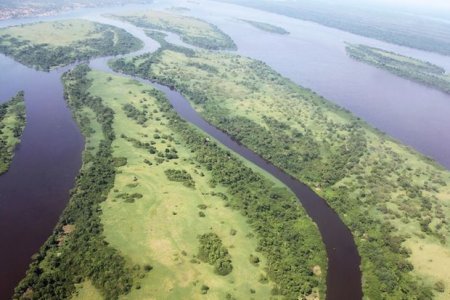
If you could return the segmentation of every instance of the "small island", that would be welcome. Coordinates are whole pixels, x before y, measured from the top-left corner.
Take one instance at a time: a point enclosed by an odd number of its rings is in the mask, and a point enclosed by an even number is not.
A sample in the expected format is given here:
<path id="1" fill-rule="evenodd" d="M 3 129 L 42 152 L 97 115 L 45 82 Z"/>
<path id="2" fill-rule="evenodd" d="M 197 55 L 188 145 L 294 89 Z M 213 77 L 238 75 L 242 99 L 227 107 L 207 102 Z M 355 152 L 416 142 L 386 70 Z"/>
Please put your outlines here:
<path id="1" fill-rule="evenodd" d="M 9 101 L 3 104 L 0 104 L 0 175 L 8 171 L 14 155 L 14 150 L 19 143 L 24 129 L 26 120 L 25 113 L 24 92 L 20 92 Z"/>
<path id="2" fill-rule="evenodd" d="M 84 61 L 94 57 L 112 55 L 125 54 L 142 48 L 142 42 L 124 30 L 111 26 L 84 20 L 64 20 L 66 21 L 43 22 L 0 29 L 0 53 L 10 56 L 19 62 L 27 66 L 46 71 L 78 61 Z"/>
<path id="3" fill-rule="evenodd" d="M 255 21 L 242 19 L 240 20 L 251 25 L 261 30 L 272 33 L 278 34 L 285 35 L 289 34 L 289 31 L 281 27 L 270 24 L 263 22 L 261 22 Z"/>
<path id="4" fill-rule="evenodd" d="M 180 37 L 185 43 L 198 47 L 211 50 L 236 50 L 237 47 L 232 39 L 214 25 L 198 19 L 191 17 L 177 15 L 159 11 L 147 11 L 149 12 L 118 15 L 112 16 L 118 19 L 129 22 L 136 26 L 148 29 L 168 31 L 179 35 Z"/>
<path id="5" fill-rule="evenodd" d="M 394 74 L 440 90 L 450 94 L 450 75 L 446 73 L 445 69 L 431 63 L 402 55 L 381 49 L 363 45 L 347 44 L 346 49 L 348 55 L 352 58 L 388 71 Z"/>

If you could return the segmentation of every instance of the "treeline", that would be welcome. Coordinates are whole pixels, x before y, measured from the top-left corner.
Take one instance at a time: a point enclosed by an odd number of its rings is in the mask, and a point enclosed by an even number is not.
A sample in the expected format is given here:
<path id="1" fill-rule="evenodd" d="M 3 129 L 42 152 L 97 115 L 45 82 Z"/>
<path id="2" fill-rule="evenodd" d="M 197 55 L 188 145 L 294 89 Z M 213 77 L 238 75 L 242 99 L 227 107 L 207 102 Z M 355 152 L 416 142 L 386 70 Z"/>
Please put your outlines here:
<path id="1" fill-rule="evenodd" d="M 441 172 L 431 164 L 425 163 L 423 168 L 416 168 L 395 151 L 404 151 L 404 155 L 411 155 L 410 151 L 400 147 L 393 150 L 389 145 L 392 141 L 383 135 L 369 129 L 367 125 L 341 109 L 334 106 L 318 95 L 303 89 L 283 78 L 263 63 L 233 55 L 201 52 L 182 60 L 165 60 L 165 49 L 143 59 L 137 58 L 127 61 L 117 61 L 113 66 L 121 71 L 156 81 L 175 88 L 200 107 L 203 115 L 208 121 L 274 164 L 316 189 L 342 218 L 354 235 L 362 261 L 364 294 L 372 298 L 402 296 L 428 300 L 433 292 L 412 274 L 413 267 L 409 261 L 409 252 L 402 244 L 410 236 L 402 233 L 391 219 L 411 223 L 412 233 L 438 238 L 445 244 L 448 233 L 446 228 L 447 218 L 436 197 L 426 195 L 437 192 L 444 184 Z M 271 113 L 263 111 L 260 122 L 226 107 L 227 103 L 238 100 L 228 96 L 229 92 L 215 82 L 230 81 L 228 86 L 239 85 L 240 96 L 244 99 L 256 97 L 262 107 L 271 107 L 271 112 L 279 114 L 277 118 L 271 117 Z M 203 61 L 222 66 L 220 72 L 196 73 L 186 67 L 189 61 Z M 401 212 L 396 212 L 386 207 L 388 203 L 399 206 Z M 425 183 L 415 178 L 422 173 L 428 177 Z M 267 103 L 261 100 L 271 96 L 274 102 Z M 401 215 L 408 210 L 415 210 L 414 214 Z M 153 72 L 164 65 L 164 72 Z M 415 154 L 418 162 L 423 163 L 423 158 Z M 432 227 L 432 220 L 436 220 L 440 225 Z M 268 87 L 276 91 L 272 94 L 266 92 Z M 330 115 L 344 121 L 335 121 Z"/>
<path id="2" fill-rule="evenodd" d="M 90 38 L 88 37 L 84 40 L 76 42 L 66 46 L 55 46 L 47 44 L 37 44 L 6 34 L 0 35 L 0 52 L 13 58 L 24 65 L 45 71 L 50 71 L 52 68 L 67 65 L 79 61 L 86 61 L 93 57 L 123 54 L 138 50 L 142 47 L 142 42 L 131 35 L 124 30 L 107 25 L 99 24 L 95 24 L 95 29 L 93 34 L 100 33 L 102 37 L 96 38 Z"/>
<path id="3" fill-rule="evenodd" d="M 256 251 L 261 253 L 267 260 L 267 276 L 261 271 L 261 282 L 267 281 L 266 276 L 276 283 L 276 287 L 271 291 L 275 295 L 282 295 L 289 299 L 296 299 L 310 295 L 315 288 L 319 289 L 321 294 L 325 294 L 325 275 L 319 277 L 313 274 L 313 266 L 318 265 L 326 273 L 325 251 L 317 228 L 309 218 L 294 196 L 287 189 L 274 187 L 272 183 L 246 166 L 236 157 L 209 140 L 195 128 L 179 118 L 165 97 L 159 92 L 153 90 L 147 92 L 157 99 L 161 110 L 169 119 L 168 125 L 177 133 L 194 154 L 197 162 L 211 172 L 212 178 L 210 182 L 212 186 L 220 184 L 226 187 L 231 197 L 218 194 L 225 201 L 226 205 L 241 212 L 247 218 L 248 222 L 257 234 L 258 245 Z"/>
<path id="4" fill-rule="evenodd" d="M 8 170 L 13 158 L 15 149 L 21 138 L 25 125 L 26 121 L 24 97 L 24 92 L 21 91 L 9 101 L 3 104 L 0 104 L 0 175 Z"/>
<path id="5" fill-rule="evenodd" d="M 371 47 L 364 45 L 358 45 L 348 44 L 346 47 L 347 54 L 352 58 L 375 66 L 388 71 L 399 76 L 433 87 L 450 94 L 450 75 L 446 73 L 445 69 L 427 62 L 404 56 L 391 52 L 376 48 Z"/>
<path id="6" fill-rule="evenodd" d="M 25 277 L 15 289 L 14 299 L 28 298 L 35 299 L 69 299 L 75 290 L 75 284 L 89 279 L 106 299 L 116 299 L 121 295 L 126 293 L 132 288 L 134 276 L 144 276 L 145 272 L 142 268 L 131 268 L 120 254 L 106 242 L 100 217 L 101 213 L 100 204 L 105 201 L 110 190 L 113 186 L 116 172 L 116 162 L 112 156 L 111 144 L 115 138 L 113 127 L 114 114 L 113 110 L 104 105 L 102 99 L 88 95 L 87 90 L 90 85 L 90 80 L 86 77 L 89 67 L 82 65 L 63 75 L 65 91 L 65 97 L 83 133 L 88 137 L 91 130 L 88 123 L 81 122 L 83 115 L 83 108 L 88 107 L 94 112 L 97 120 L 101 125 L 103 137 L 98 148 L 95 153 L 86 148 L 84 152 L 82 169 L 77 177 L 75 186 L 70 194 L 71 198 L 67 207 L 64 211 L 53 233 L 33 258 Z M 64 231 L 64 227 L 70 225 L 74 230 L 68 233 Z"/>

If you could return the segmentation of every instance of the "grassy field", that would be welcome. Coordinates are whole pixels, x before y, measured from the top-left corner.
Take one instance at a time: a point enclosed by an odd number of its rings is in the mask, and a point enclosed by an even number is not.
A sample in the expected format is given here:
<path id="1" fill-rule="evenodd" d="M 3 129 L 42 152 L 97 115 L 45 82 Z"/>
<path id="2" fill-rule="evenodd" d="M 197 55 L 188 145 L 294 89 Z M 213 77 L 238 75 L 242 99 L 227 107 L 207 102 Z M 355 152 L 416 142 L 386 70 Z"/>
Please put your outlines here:
<path id="1" fill-rule="evenodd" d="M 290 223 L 301 238 L 299 243 L 291 236 L 274 239 L 276 252 L 283 253 L 294 246 L 306 259 L 304 265 L 289 258 L 292 263 L 316 283 L 311 295 L 323 295 L 326 272 L 325 252 L 317 229 L 298 204 L 296 199 L 286 188 L 255 166 L 236 158 L 191 126 L 180 122 L 161 95 L 153 93 L 153 88 L 129 79 L 95 71 L 86 72 L 81 67 L 64 75 L 68 102 L 86 138 L 82 169 L 70 202 L 52 236 L 35 256 L 26 277 L 16 290 L 16 297 L 26 295 L 39 298 L 66 298 L 68 294 L 74 299 L 115 299 L 119 294 L 121 299 L 283 299 L 274 291 L 284 284 L 271 279 L 270 270 L 278 265 L 275 257 L 267 258 L 264 246 L 268 241 L 260 232 L 267 232 L 271 225 L 285 228 L 276 234 L 286 233 Z M 216 267 L 199 259 L 199 234 L 216 233 L 231 258 L 232 272 L 225 276 L 217 274 Z M 239 207 L 255 205 L 269 211 L 273 209 L 277 217 L 269 226 L 263 226 L 251 216 L 253 211 Z M 202 140 L 200 148 L 215 152 L 220 162 L 228 160 L 226 168 L 210 161 L 213 157 L 194 147 L 193 138 Z M 293 219 L 285 222 L 279 212 L 279 206 L 294 205 L 289 211 Z M 190 179 L 189 183 L 167 175 L 175 170 L 184 171 Z M 251 197 L 255 203 L 241 204 L 247 197 L 239 195 L 240 190 L 251 192 Z M 251 180 L 249 184 L 241 185 L 233 172 Z M 227 183 L 222 184 L 216 170 L 230 173 L 222 177 Z M 294 271 L 299 281 L 295 285 L 305 285 L 298 272 Z M 323 271 L 320 276 L 312 273 L 319 268 Z M 276 195 L 278 200 L 274 202 L 268 195 Z M 261 195 L 265 195 L 271 202 L 265 202 Z M 107 149 L 111 149 L 111 158 L 108 158 Z M 258 212 L 259 218 L 264 219 L 262 212 Z M 105 159 L 113 161 L 105 165 Z M 206 165 L 202 158 L 209 160 Z M 234 181 L 236 186 L 229 186 Z M 294 252 L 294 257 L 301 257 Z"/>
<path id="2" fill-rule="evenodd" d="M 434 268 L 449 264 L 450 173 L 418 153 L 373 129 L 347 112 L 336 107 L 312 92 L 301 88 L 273 71 L 263 63 L 236 55 L 201 51 L 188 55 L 172 50 L 163 50 L 146 59 L 154 63 L 145 63 L 145 57 L 113 63 L 116 68 L 174 86 L 185 95 L 205 118 L 266 158 L 309 185 L 322 195 L 339 214 L 352 231 L 362 259 L 363 287 L 366 299 L 431 297 L 431 291 L 435 287 L 435 297 L 442 299 L 448 298 L 450 279 L 447 273 Z M 446 287 L 444 292 L 438 291 L 442 284 Z M 425 263 L 432 257 L 433 263 Z"/>
<path id="3" fill-rule="evenodd" d="M 375 66 L 405 78 L 433 87 L 450 94 L 450 75 L 442 68 L 428 62 L 401 55 L 388 51 L 363 45 L 347 44 L 346 49 L 349 56 L 355 59 Z"/>
<path id="4" fill-rule="evenodd" d="M 224 33 L 215 26 L 204 21 L 191 17 L 183 16 L 160 11 L 146 11 L 148 12 L 116 15 L 114 17 L 131 23 L 137 26 L 149 29 L 153 29 L 173 32 L 179 35 L 184 42 L 202 48 L 215 50 L 236 49 L 236 46 L 230 37 Z"/>
<path id="5" fill-rule="evenodd" d="M 261 30 L 266 31 L 271 33 L 282 34 L 289 34 L 289 32 L 283 28 L 278 26 L 273 25 L 268 23 L 260 22 L 255 21 L 247 20 L 242 19 L 241 21 L 245 22 Z"/>
<path id="6" fill-rule="evenodd" d="M 125 31 L 114 27 L 85 20 L 63 20 L 65 21 L 44 22 L 17 26 L 0 29 L 0 52 L 12 57 L 18 61 L 28 66 L 47 71 L 53 68 L 68 64 L 80 60 L 86 60 L 93 57 L 100 56 L 127 53 L 138 49 L 142 46 L 141 42 Z"/>
<path id="7" fill-rule="evenodd" d="M 247 238 L 253 232 L 242 215 L 226 207 L 220 199 L 210 196 L 211 192 L 226 191 L 220 188 L 210 188 L 207 171 L 199 168 L 194 164 L 190 150 L 178 144 L 161 139 L 155 146 L 159 151 L 163 151 L 168 147 L 175 147 L 180 158 L 157 165 L 146 149 L 136 148 L 127 139 L 120 138 L 113 143 L 114 157 L 127 157 L 127 165 L 120 168 L 120 173 L 116 177 L 113 189 L 102 206 L 103 213 L 102 220 L 107 241 L 126 256 L 134 264 L 144 265 L 149 262 L 154 268 L 150 275 L 139 283 L 141 288 L 127 295 L 126 299 L 178 299 L 183 296 L 192 299 L 201 298 L 200 288 L 204 284 L 210 287 L 209 298 L 225 298 L 227 292 L 238 298 L 251 298 L 250 289 L 255 288 L 258 298 L 269 298 L 272 284 L 263 284 L 258 282 L 260 274 L 264 269 L 264 259 L 258 268 L 249 263 L 249 255 L 255 254 L 256 240 Z M 102 97 L 115 112 L 114 130 L 118 136 L 123 134 L 130 138 L 149 141 L 156 131 L 159 135 L 175 136 L 172 131 L 157 118 L 163 118 L 161 113 L 153 113 L 153 120 L 146 122 L 145 127 L 127 118 L 121 106 L 129 102 L 139 109 L 146 105 L 149 111 L 158 110 L 157 105 L 150 100 L 143 102 L 142 98 L 149 98 L 144 91 L 150 87 L 140 85 L 123 78 L 115 77 L 108 82 L 108 74 L 94 72 L 89 76 L 94 80 L 90 91 L 93 95 Z M 197 236 L 211 231 L 217 233 L 228 247 L 233 260 L 234 269 L 231 275 L 224 277 L 215 275 L 211 265 L 192 263 L 197 253 Z M 195 190 L 176 182 L 169 181 L 163 172 L 168 169 L 182 169 L 191 174 L 195 183 Z M 138 193 L 145 196 L 134 203 L 126 203 L 117 196 L 124 193 Z M 143 162 L 144 158 L 149 160 L 155 165 L 149 166 Z M 237 231 L 236 235 L 229 234 L 232 229 Z M 205 217 L 198 216 L 201 211 L 205 213 Z M 200 209 L 199 205 L 206 205 L 206 209 Z"/>
<path id="8" fill-rule="evenodd" d="M 8 170 L 12 160 L 16 146 L 20 143 L 20 139 L 25 126 L 25 110 L 24 95 L 22 92 L 9 101 L 0 105 L 0 175 Z"/>

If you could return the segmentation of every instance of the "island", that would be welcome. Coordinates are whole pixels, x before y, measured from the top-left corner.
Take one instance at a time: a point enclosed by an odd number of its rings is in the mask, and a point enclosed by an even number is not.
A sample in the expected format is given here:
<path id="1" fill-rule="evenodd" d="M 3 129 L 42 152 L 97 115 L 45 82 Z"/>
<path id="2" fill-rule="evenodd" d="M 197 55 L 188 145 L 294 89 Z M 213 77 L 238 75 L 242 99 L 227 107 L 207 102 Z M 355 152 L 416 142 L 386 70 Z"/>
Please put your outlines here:
<path id="1" fill-rule="evenodd" d="M 178 34 L 185 43 L 201 48 L 213 50 L 234 50 L 237 48 L 234 42 L 230 37 L 220 30 L 214 25 L 206 22 L 202 20 L 190 17 L 178 15 L 160 11 L 146 11 L 148 12 L 114 15 L 112 17 L 129 22 L 135 25 L 146 29 L 168 31 Z"/>
<path id="2" fill-rule="evenodd" d="M 19 62 L 27 66 L 41 70 L 48 71 L 54 68 L 67 65 L 79 61 L 85 61 L 93 57 L 123 54 L 135 51 L 142 47 L 142 42 L 124 30 L 111 26 L 84 20 L 63 20 L 65 21 L 43 22 L 10 27 L 0 29 L 0 53 L 10 56 Z"/>
<path id="3" fill-rule="evenodd" d="M 301 295 L 315 297 L 325 294 L 326 254 L 317 228 L 299 204 L 297 199 L 287 188 L 259 169 L 226 150 L 207 135 L 180 119 L 163 94 L 151 86 L 123 77 L 92 70 L 86 65 L 81 65 L 63 75 L 67 102 L 86 139 L 82 168 L 69 203 L 52 235 L 35 256 L 25 277 L 16 289 L 14 298 L 48 298 L 99 299 L 198 298 L 204 295 L 216 299 L 289 297 Z"/>
<path id="4" fill-rule="evenodd" d="M 19 143 L 25 126 L 26 120 L 25 112 L 24 93 L 20 92 L 9 101 L 0 105 L 0 175 L 8 171 L 14 155 L 14 151 Z"/>
<path id="5" fill-rule="evenodd" d="M 284 35 L 289 34 L 289 32 L 283 28 L 278 26 L 273 25 L 268 23 L 242 19 L 240 20 L 251 25 L 263 31 L 265 31 L 271 33 L 279 34 Z"/>
<path id="6" fill-rule="evenodd" d="M 432 18 L 426 18 L 416 13 L 406 13 L 396 10 L 394 4 L 386 1 L 381 9 L 368 5 L 362 1 L 355 2 L 331 1 L 289 0 L 278 1 L 266 0 L 220 0 L 220 1 L 249 7 L 298 19 L 349 32 L 355 34 L 399 45 L 437 53 L 450 56 L 450 28 L 446 19 Z"/>
<path id="7" fill-rule="evenodd" d="M 450 285 L 447 271 L 440 267 L 450 262 L 450 253 L 448 244 L 450 207 L 450 173 L 429 159 L 371 127 L 363 121 L 311 91 L 301 87 L 277 73 L 263 62 L 233 54 L 208 51 L 198 51 L 169 46 L 160 49 L 154 53 L 132 58 L 118 59 L 111 63 L 115 70 L 156 81 L 174 88 L 183 94 L 206 120 L 274 164 L 313 188 L 340 216 L 352 232 L 362 260 L 363 290 L 365 297 L 373 299 L 403 297 L 431 298 L 434 292 L 442 292 L 444 287 Z"/>
<path id="8" fill-rule="evenodd" d="M 431 63 L 402 55 L 381 49 L 364 45 L 351 44 L 347 43 L 346 48 L 347 54 L 352 58 L 388 71 L 394 74 L 440 90 L 450 94 L 450 75 L 446 73 L 445 69 Z"/>

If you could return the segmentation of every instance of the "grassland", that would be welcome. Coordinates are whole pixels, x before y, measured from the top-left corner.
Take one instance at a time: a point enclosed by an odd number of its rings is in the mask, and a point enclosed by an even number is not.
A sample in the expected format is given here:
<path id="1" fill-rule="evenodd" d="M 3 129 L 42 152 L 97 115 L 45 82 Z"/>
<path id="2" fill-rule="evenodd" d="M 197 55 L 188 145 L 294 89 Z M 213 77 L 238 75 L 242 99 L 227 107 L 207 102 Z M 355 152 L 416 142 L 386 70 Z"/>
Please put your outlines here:
<path id="1" fill-rule="evenodd" d="M 278 26 L 273 25 L 268 23 L 241 19 L 241 21 L 245 22 L 261 30 L 272 33 L 286 35 L 284 34 L 289 34 L 289 32 L 283 28 Z"/>
<path id="2" fill-rule="evenodd" d="M 362 259 L 363 285 L 364 296 L 368 299 L 428 299 L 433 297 L 443 299 L 449 298 L 450 277 L 434 267 L 449 265 L 450 173 L 427 158 L 370 127 L 347 112 L 331 104 L 321 97 L 292 83 L 272 70 L 264 63 L 236 55 L 203 51 L 185 53 L 169 47 L 150 55 L 124 60 L 117 60 L 112 64 L 116 69 L 142 77 L 152 79 L 174 87 L 185 95 L 199 112 L 210 122 L 228 133 L 245 145 L 310 186 L 330 204 L 352 231 Z"/>
<path id="3" fill-rule="evenodd" d="M 26 294 L 39 298 L 56 298 L 123 299 L 273 299 L 284 298 L 286 288 L 295 289 L 297 295 L 321 295 L 325 294 L 326 256 L 317 228 L 298 204 L 296 198 L 286 188 L 259 169 L 234 156 L 196 129 L 179 119 L 164 97 L 150 86 L 125 78 L 88 70 L 87 66 L 81 66 L 64 75 L 67 99 L 86 138 L 83 166 L 70 202 L 53 235 L 36 256 L 25 278 L 16 290 L 16 298 Z M 200 246 L 199 236 L 212 233 L 218 236 L 231 261 L 232 269 L 228 275 L 220 275 L 221 265 L 203 262 L 199 254 Z M 319 267 L 323 275 L 315 275 L 313 270 Z"/>
<path id="4" fill-rule="evenodd" d="M 215 26 L 204 21 L 190 17 L 177 15 L 159 11 L 147 11 L 149 12 L 116 15 L 113 17 L 129 22 L 133 24 L 147 29 L 168 31 L 178 34 L 184 42 L 202 48 L 214 50 L 232 50 L 236 49 L 236 46 L 231 38 Z"/>
<path id="5" fill-rule="evenodd" d="M 124 30 L 111 26 L 84 20 L 65 20 L 63 21 L 47 22 L 16 26 L 0 29 L 0 52 L 13 58 L 23 64 L 41 70 L 48 71 L 53 68 L 66 65 L 78 61 L 88 60 L 92 57 L 121 54 L 131 52 L 140 48 L 142 43 Z"/>
<path id="6" fill-rule="evenodd" d="M 4 173 L 8 170 L 13 158 L 15 147 L 19 144 L 25 125 L 25 110 L 24 95 L 22 91 L 9 101 L 0 105 L 0 175 Z"/>
<path id="7" fill-rule="evenodd" d="M 436 88 L 446 93 L 450 93 L 450 75 L 446 73 L 445 69 L 427 62 L 380 49 L 364 45 L 347 44 L 346 51 L 351 58 L 367 63 L 388 71 L 399 76 Z"/>

